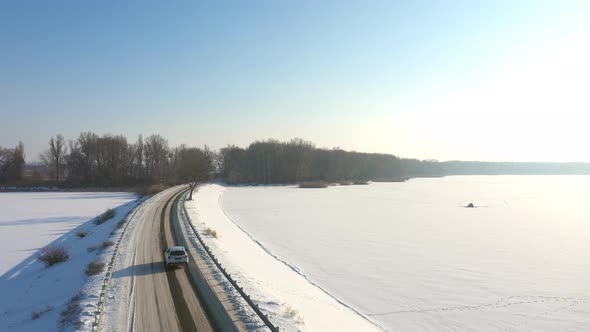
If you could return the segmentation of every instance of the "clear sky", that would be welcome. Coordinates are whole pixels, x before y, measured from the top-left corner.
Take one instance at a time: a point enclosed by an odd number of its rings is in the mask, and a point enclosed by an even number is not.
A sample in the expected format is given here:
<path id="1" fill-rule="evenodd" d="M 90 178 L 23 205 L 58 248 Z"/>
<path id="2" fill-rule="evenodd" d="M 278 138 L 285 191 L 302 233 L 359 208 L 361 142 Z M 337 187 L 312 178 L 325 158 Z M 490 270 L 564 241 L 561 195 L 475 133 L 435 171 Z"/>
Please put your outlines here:
<path id="1" fill-rule="evenodd" d="M 314 142 L 320 147 L 336 147 L 359 151 L 392 153 L 404 157 L 446 160 L 562 161 L 590 161 L 590 13 L 590 1 L 470 1 L 371 1 L 253 1 L 0 1 L 0 146 L 12 146 L 24 140 L 28 160 L 36 159 L 50 137 L 58 132 L 75 139 L 81 131 L 123 134 L 134 142 L 138 134 L 160 133 L 172 144 L 207 145 L 217 148 L 230 144 L 245 146 L 255 139 L 300 137 Z"/>

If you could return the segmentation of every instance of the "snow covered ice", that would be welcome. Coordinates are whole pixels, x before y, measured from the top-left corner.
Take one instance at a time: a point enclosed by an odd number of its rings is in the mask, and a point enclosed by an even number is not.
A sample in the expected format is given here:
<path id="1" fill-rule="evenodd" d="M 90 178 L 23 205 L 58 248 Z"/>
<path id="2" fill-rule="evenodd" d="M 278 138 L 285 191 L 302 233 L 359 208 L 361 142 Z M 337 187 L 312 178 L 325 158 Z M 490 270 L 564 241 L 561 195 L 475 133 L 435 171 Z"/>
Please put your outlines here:
<path id="1" fill-rule="evenodd" d="M 368 186 L 339 186 L 322 189 L 301 189 L 291 186 L 227 187 L 211 185 L 200 188 L 194 202 L 186 202 L 200 229 L 211 228 L 217 231 L 219 239 L 208 239 L 223 261 L 250 291 L 259 294 L 261 300 L 276 303 L 276 307 L 268 307 L 289 330 L 342 331 L 370 330 L 379 326 L 390 331 L 499 331 L 580 331 L 590 326 L 590 210 L 586 201 L 590 194 L 590 176 L 458 176 L 432 179 L 414 179 L 404 183 L 374 183 Z M 333 313 L 359 323 L 374 322 L 358 328 L 327 314 L 329 307 L 340 308 Z M 285 315 L 285 307 L 291 307 L 297 314 L 299 325 Z M 246 239 L 260 249 L 249 251 Z M 298 278 L 306 283 L 281 282 Z M 471 201 L 477 208 L 465 209 Z M 335 301 L 317 301 L 325 296 Z M 310 293 L 313 287 L 324 294 Z M 315 304 L 308 308 L 307 299 Z M 269 263 L 270 258 L 281 264 Z"/>
<path id="2" fill-rule="evenodd" d="M 293 271 L 291 267 L 278 260 L 267 252 L 229 219 L 219 205 L 218 200 L 226 188 L 216 185 L 200 186 L 194 200 L 186 202 L 187 210 L 196 228 L 203 232 L 209 227 L 217 232 L 217 238 L 210 236 L 204 238 L 225 268 L 252 299 L 270 318 L 272 322 L 280 327 L 282 331 L 297 331 L 301 330 L 318 331 L 365 331 L 378 330 L 375 325 L 342 304 L 299 274 Z"/>

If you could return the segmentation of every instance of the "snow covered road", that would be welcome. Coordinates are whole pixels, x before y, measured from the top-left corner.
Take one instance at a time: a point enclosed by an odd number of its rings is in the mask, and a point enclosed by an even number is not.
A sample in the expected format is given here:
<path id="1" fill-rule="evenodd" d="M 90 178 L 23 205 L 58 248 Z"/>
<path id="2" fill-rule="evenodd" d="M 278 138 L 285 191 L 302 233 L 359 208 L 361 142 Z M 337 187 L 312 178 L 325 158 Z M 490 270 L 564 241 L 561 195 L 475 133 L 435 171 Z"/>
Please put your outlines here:
<path id="1" fill-rule="evenodd" d="M 182 188 L 176 187 L 167 190 L 153 197 L 144 203 L 131 222 L 133 224 L 123 239 L 121 253 L 115 263 L 112 285 L 109 291 L 103 328 L 104 331 L 119 330 L 150 331 L 213 331 L 213 327 L 193 289 L 184 269 L 166 271 L 163 262 L 163 251 L 174 242 L 170 228 L 170 204 Z"/>
<path id="2" fill-rule="evenodd" d="M 164 191 L 144 202 L 132 219 L 122 240 L 120 252 L 115 261 L 114 270 L 101 327 L 103 331 L 252 331 L 265 331 L 264 325 L 257 321 L 241 302 L 228 296 L 232 291 L 223 280 L 222 275 L 215 270 L 215 265 L 208 261 L 206 255 L 193 236 L 193 231 L 186 223 L 183 210 L 179 206 L 186 187 L 178 186 Z M 179 269 L 165 270 L 163 251 L 173 245 L 184 245 L 189 255 L 189 266 Z"/>

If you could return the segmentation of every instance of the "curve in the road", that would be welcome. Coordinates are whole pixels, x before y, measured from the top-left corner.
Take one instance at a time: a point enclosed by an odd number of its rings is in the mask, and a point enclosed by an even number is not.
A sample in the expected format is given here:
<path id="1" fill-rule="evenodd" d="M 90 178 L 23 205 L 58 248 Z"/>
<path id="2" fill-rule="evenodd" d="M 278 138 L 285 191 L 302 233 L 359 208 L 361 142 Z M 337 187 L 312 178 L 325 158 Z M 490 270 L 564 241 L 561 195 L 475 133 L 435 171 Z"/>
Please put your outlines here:
<path id="1" fill-rule="evenodd" d="M 211 331 L 215 330 L 184 269 L 166 271 L 163 262 L 163 253 L 166 248 L 177 243 L 173 232 L 171 218 L 172 204 L 185 190 L 176 190 L 158 198 L 162 204 L 155 204 L 152 213 L 145 214 L 152 217 L 145 218 L 139 230 L 140 239 L 137 244 L 132 272 L 133 284 L 132 309 L 130 315 L 131 329 L 135 331 Z"/>

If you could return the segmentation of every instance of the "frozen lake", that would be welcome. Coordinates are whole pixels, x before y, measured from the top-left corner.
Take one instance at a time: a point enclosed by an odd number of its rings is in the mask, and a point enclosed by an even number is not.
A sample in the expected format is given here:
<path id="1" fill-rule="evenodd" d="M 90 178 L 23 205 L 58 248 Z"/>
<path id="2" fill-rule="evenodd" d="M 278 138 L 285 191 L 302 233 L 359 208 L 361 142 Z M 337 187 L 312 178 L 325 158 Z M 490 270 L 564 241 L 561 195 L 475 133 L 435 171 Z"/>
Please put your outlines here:
<path id="1" fill-rule="evenodd" d="M 582 330 L 590 326 L 590 207 L 590 176 L 456 176 L 447 178 L 414 179 L 404 183 L 376 183 L 366 186 L 340 186 L 323 189 L 301 189 L 293 187 L 227 187 L 219 200 L 227 215 L 271 252 L 295 267 L 312 281 L 334 296 L 385 328 L 392 331 L 441 330 L 513 331 L 536 330 Z M 463 207 L 472 201 L 478 208 L 468 209 Z"/>

